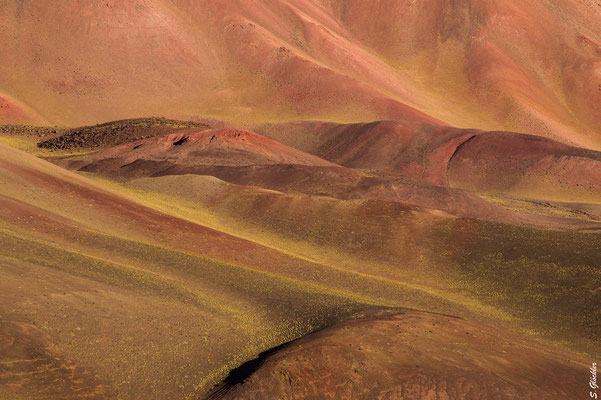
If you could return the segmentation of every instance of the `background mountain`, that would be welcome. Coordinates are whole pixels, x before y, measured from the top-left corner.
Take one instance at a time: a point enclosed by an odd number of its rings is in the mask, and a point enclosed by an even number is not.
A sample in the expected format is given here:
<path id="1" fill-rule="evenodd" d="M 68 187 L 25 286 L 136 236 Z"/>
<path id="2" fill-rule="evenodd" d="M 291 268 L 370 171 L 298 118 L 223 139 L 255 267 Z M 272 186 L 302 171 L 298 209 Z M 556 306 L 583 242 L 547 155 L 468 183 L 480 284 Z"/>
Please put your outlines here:
<path id="1" fill-rule="evenodd" d="M 49 2 L 6 0 L 0 6 L 0 121 L 7 123 L 43 123 L 74 126 L 130 117 L 154 115 L 185 119 L 208 115 L 241 121 L 312 119 L 353 122 L 381 119 L 400 119 L 490 130 L 509 130 L 542 135 L 571 144 L 601 148 L 601 2 L 585 0 L 435 0 L 431 1 L 351 0 L 147 0 L 89 2 L 85 0 Z"/>

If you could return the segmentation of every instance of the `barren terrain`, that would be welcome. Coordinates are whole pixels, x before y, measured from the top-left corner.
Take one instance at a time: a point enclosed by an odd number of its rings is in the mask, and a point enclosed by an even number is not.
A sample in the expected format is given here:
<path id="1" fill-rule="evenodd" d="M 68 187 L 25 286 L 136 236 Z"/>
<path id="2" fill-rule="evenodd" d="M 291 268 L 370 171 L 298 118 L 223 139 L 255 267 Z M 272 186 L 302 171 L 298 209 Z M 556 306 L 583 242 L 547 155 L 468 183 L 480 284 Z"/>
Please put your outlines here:
<path id="1" fill-rule="evenodd" d="M 0 400 L 43 399 L 572 399 L 588 397 L 589 369 L 601 354 L 601 3 L 582 0 L 230 0 L 33 1 L 9 0 L 0 3 L 0 344 Z"/>

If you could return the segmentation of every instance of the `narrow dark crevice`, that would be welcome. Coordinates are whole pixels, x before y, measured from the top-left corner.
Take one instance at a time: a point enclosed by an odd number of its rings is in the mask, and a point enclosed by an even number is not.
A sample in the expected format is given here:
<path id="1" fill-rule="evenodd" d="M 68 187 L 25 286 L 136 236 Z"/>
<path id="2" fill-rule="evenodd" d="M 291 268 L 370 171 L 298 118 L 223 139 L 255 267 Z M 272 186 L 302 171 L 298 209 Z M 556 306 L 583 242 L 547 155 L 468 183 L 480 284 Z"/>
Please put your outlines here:
<path id="1" fill-rule="evenodd" d="M 457 154 L 458 154 L 462 147 L 475 138 L 479 136 L 479 135 L 475 134 L 477 135 L 473 135 L 458 145 L 453 153 L 449 158 L 447 162 L 445 177 L 446 179 L 446 183 L 448 187 L 452 187 L 451 186 L 449 178 L 449 169 L 452 161 Z"/>
<path id="2" fill-rule="evenodd" d="M 173 141 L 173 146 L 179 146 L 187 142 L 189 139 L 188 137 L 184 137 L 179 140 L 174 142 Z"/>
<path id="3" fill-rule="evenodd" d="M 299 339 L 295 339 L 262 352 L 255 358 L 250 360 L 231 370 L 227 377 L 219 384 L 212 391 L 206 398 L 206 400 L 220 400 L 231 390 L 236 386 L 243 383 L 255 372 L 259 369 L 270 356 L 286 347 Z"/>

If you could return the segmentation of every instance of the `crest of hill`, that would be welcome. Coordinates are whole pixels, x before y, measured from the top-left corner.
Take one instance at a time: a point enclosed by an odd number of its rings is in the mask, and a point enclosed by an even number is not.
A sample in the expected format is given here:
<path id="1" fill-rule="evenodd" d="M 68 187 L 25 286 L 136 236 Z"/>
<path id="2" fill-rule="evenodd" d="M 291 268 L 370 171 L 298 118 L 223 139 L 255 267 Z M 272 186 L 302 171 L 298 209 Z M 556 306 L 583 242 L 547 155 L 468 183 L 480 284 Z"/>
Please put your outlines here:
<path id="1" fill-rule="evenodd" d="M 116 121 L 90 126 L 81 127 L 68 130 L 60 136 L 51 138 L 38 143 L 38 147 L 51 150 L 87 150 L 110 147 L 133 141 L 151 137 L 158 136 L 177 131 L 207 129 L 212 128 L 208 124 L 199 122 L 189 121 L 181 121 L 162 118 L 143 118 L 139 119 L 131 119 Z"/>
<path id="2" fill-rule="evenodd" d="M 296 145 L 302 149 L 332 162 L 351 168 L 385 171 L 399 174 L 432 184 L 447 185 L 446 174 L 446 164 L 459 144 L 481 132 L 406 121 L 397 120 L 350 124 L 338 124 L 313 122 L 267 125 L 258 128 L 259 132 L 287 144 Z"/>
<path id="3" fill-rule="evenodd" d="M 249 131 L 228 129 L 219 129 L 180 133 L 174 133 L 152 138 L 139 140 L 99 152 L 92 157 L 91 162 L 120 164 L 129 166 L 138 161 L 169 164 L 173 166 L 178 165 L 186 167 L 205 166 L 216 166 L 272 165 L 277 164 L 337 167 L 337 165 L 313 155 L 282 144 Z"/>
<path id="4" fill-rule="evenodd" d="M 371 123 L 339 124 L 316 122 L 302 122 L 257 126 L 257 132 L 284 143 L 292 145 L 342 166 L 350 168 L 382 171 L 406 177 L 430 184 L 458 188 L 481 194 L 501 194 L 528 198 L 578 202 L 598 202 L 601 197 L 601 187 L 597 178 L 601 160 L 601 152 L 568 145 L 548 138 L 511 132 L 469 130 L 403 121 L 379 121 Z"/>
<path id="5" fill-rule="evenodd" d="M 448 165 L 448 178 L 451 186 L 482 194 L 493 195 L 506 195 L 524 198 L 542 199 L 571 202 L 582 202 L 599 203 L 601 199 L 601 184 L 599 180 L 599 172 L 601 168 L 601 152 L 570 146 L 544 138 L 535 136 L 503 132 L 490 132 L 475 136 L 459 145 Z"/>
<path id="6" fill-rule="evenodd" d="M 505 399 L 542 397 L 562 399 L 576 397 L 580 390 L 576 371 L 586 368 L 589 361 L 582 357 L 568 358 L 565 352 L 544 346 L 532 340 L 501 329 L 495 329 L 450 316 L 410 311 L 401 314 L 352 320 L 312 334 L 284 346 L 264 352 L 261 357 L 234 370 L 220 387 L 213 392 L 209 399 L 245 399 L 292 398 L 301 390 L 305 399 L 339 398 L 382 399 L 411 398 L 458 398 L 471 399 L 484 398 Z M 428 355 L 442 348 L 448 351 L 434 358 Z M 552 372 L 543 374 L 544 367 L 552 367 Z M 505 368 L 519 363 L 520 368 Z"/>

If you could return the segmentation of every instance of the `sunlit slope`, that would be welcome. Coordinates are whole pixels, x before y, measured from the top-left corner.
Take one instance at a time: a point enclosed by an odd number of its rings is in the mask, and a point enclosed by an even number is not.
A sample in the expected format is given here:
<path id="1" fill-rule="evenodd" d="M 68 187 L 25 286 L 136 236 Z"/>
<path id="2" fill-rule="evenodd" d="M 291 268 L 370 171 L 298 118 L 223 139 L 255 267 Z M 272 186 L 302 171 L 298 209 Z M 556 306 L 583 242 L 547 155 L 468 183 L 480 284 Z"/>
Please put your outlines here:
<path id="1" fill-rule="evenodd" d="M 201 392 L 232 368 L 263 350 L 355 314 L 386 306 L 409 306 L 461 313 L 469 312 L 462 304 L 402 283 L 321 264 L 240 238 L 149 208 L 83 178 L 2 144 L 0 168 L 1 202 L 0 222 L 2 302 L 0 330 L 3 362 L 0 379 L 16 386 L 2 385 L 2 396 L 41 398 L 78 393 L 91 397 L 143 398 L 147 395 L 180 396 Z"/>
<path id="2" fill-rule="evenodd" d="M 105 191 L 85 180 L 2 146 L 2 201 L 0 245 L 2 284 L 2 367 L 0 379 L 18 386 L 2 386 L 2 394 L 42 398 L 49 393 L 59 396 L 78 391 L 85 395 L 114 393 L 125 398 L 142 398 L 147 394 L 184 396 L 195 392 L 256 352 L 371 307 L 372 301 L 364 301 L 313 285 L 138 241 L 134 241 L 110 234 L 110 213 L 98 205 L 123 198 Z M 114 208 L 138 213 L 147 223 L 160 214 L 130 202 Z M 235 240 L 227 245 L 231 256 L 246 252 L 257 258 L 252 246 L 236 248 Z M 78 202 L 86 203 L 85 215 L 97 216 L 97 221 L 78 220 Z M 120 214 L 130 234 L 140 228 L 133 217 Z M 52 179 L 61 185 L 62 199 L 51 187 L 40 185 Z M 89 197 L 69 191 L 76 186 L 94 191 Z M 31 175 L 17 184 L 12 179 L 27 168 Z M 39 203 L 41 208 L 16 199 L 20 193 Z M 48 209 L 71 209 L 71 218 L 63 217 Z M 223 253 L 227 247 L 216 238 L 209 243 Z M 41 361 L 30 360 L 31 354 L 41 354 Z M 97 224 L 102 233 L 83 226 Z M 55 385 L 53 380 L 65 380 L 64 387 Z M 154 227 L 159 231 L 167 226 Z"/>
<path id="3" fill-rule="evenodd" d="M 349 46 L 311 23 L 327 18 L 321 9 L 308 2 L 302 2 L 300 9 L 286 2 L 262 2 L 254 4 L 245 2 L 136 0 L 132 2 L 111 1 L 102 3 L 80 1 L 54 4 L 9 2 L 2 9 L 2 34 L 6 39 L 0 49 L 6 56 L 1 65 L 5 77 L 0 84 L 12 94 L 43 110 L 44 115 L 53 122 L 64 124 L 90 123 L 146 115 L 161 115 L 180 118 L 206 114 L 234 116 L 244 119 L 293 117 L 300 115 L 315 115 L 354 119 L 353 113 L 367 118 L 381 113 L 430 121 L 437 120 L 389 96 L 380 89 L 319 60 L 319 54 L 311 54 L 301 37 L 304 23 L 318 36 L 307 40 L 316 44 L 323 40 L 341 48 Z M 365 72 L 375 64 L 387 70 L 393 71 L 380 61 L 371 60 L 366 52 L 362 68 Z M 335 22 L 330 18 L 322 22 L 328 25 Z M 362 51 L 355 45 L 353 51 Z"/>
<path id="4" fill-rule="evenodd" d="M 530 228 L 598 231 L 600 210 L 582 193 L 598 193 L 593 172 L 599 155 L 593 151 L 575 148 L 542 138 L 512 133 L 490 133 L 392 121 L 347 125 L 304 123 L 299 130 L 286 131 L 287 124 L 270 126 L 266 134 L 298 148 L 293 153 L 288 146 L 281 155 L 296 156 L 279 160 L 255 158 L 260 154 L 268 155 L 281 145 L 254 134 L 217 136 L 209 130 L 196 135 L 171 135 L 134 142 L 92 154 L 59 161 L 123 182 L 113 187 L 154 208 L 270 248 L 278 258 L 282 252 L 296 260 L 278 267 L 278 274 L 303 279 L 338 290 L 351 287 L 350 292 L 387 304 L 402 305 L 439 311 L 454 308 L 493 321 L 505 320 L 585 350 L 596 343 L 595 305 L 599 295 L 598 234 L 566 231 L 550 232 Z M 541 186 L 536 198 L 521 200 L 526 206 L 518 207 L 514 199 L 480 197 L 478 187 L 453 188 L 487 171 L 478 162 L 493 163 L 496 176 L 511 181 L 512 171 L 527 166 L 525 154 L 540 154 L 549 161 L 544 172 L 561 171 L 565 161 L 570 159 L 581 180 L 593 185 L 580 194 L 581 181 L 563 183 L 581 204 L 547 204 L 545 199 L 554 198 L 554 191 Z M 252 267 L 272 272 L 271 261 L 244 259 Z M 471 146 L 489 140 L 515 147 L 515 152 L 502 146 Z M 223 260 L 226 255 L 203 248 L 204 253 Z M 240 151 L 253 149 L 254 165 L 247 165 L 249 153 Z M 467 164 L 460 171 L 455 167 L 456 159 Z M 393 302 L 410 292 L 415 298 Z M 530 184 L 543 181 L 544 175 L 537 175 Z M 287 163 L 313 159 L 304 165 Z M 383 158 L 371 157 L 382 148 Z M 321 157 L 318 163 L 306 153 Z M 324 159 L 339 164 L 328 167 Z M 173 244 L 180 247 L 191 238 Z M 475 218 L 481 221 L 458 219 L 454 217 Z M 500 182 L 489 177 L 484 183 Z M 486 292 L 486 286 L 494 286 L 494 291 Z M 550 182 L 559 178 L 550 174 Z M 574 248 L 581 257 L 573 257 Z M 548 315 L 548 306 L 556 311 Z"/>
<path id="5" fill-rule="evenodd" d="M 352 121 L 383 119 L 402 119 L 490 130 L 508 130 L 538 134 L 581 146 L 599 148 L 601 21 L 596 3 L 579 0 L 544 1 L 438 0 L 426 4 L 409 0 L 364 2 L 359 0 L 230 1 L 150 0 L 91 2 L 81 0 L 56 3 L 9 1 L 0 9 L 2 44 L 0 89 L 37 112 L 51 123 L 77 125 L 152 114 L 185 119 L 204 114 L 250 121 L 264 120 L 317 119 Z"/>
<path id="6" fill-rule="evenodd" d="M 0 91 L 0 122 L 8 124 L 20 124 L 25 123 L 46 124 L 49 122 L 46 120 L 29 107 L 10 97 Z"/>
<path id="7" fill-rule="evenodd" d="M 3 145 L 0 149 L 0 275 L 2 366 L 0 380 L 18 383 L 0 393 L 5 397 L 49 397 L 76 392 L 97 397 L 139 398 L 152 394 L 183 397 L 203 393 L 232 368 L 268 348 L 354 315 L 389 307 L 408 307 L 457 315 L 494 325 L 501 324 L 538 334 L 594 355 L 598 348 L 598 305 L 601 282 L 598 263 L 599 235 L 586 233 L 554 232 L 453 218 L 437 211 L 381 200 L 345 200 L 231 185 L 212 178 L 195 175 L 168 176 L 117 183 L 101 179 L 92 180 Z"/>
<path id="8" fill-rule="evenodd" d="M 383 0 L 368 3 L 360 0 L 318 0 L 354 40 L 418 82 L 420 90 L 436 98 L 447 96 L 448 111 L 464 118 L 464 123 L 452 122 L 463 127 L 512 130 L 557 138 L 583 145 L 598 144 L 598 129 L 601 93 L 599 89 L 601 44 L 601 16 L 596 3 L 583 0 L 542 1 L 538 0 L 515 1 L 475 0 L 419 2 L 409 1 L 390 2 Z M 479 116 L 483 123 L 476 122 Z"/>
<path id="9" fill-rule="evenodd" d="M 125 238 L 190 254 L 200 255 L 218 261 L 236 264 L 269 274 L 312 283 L 346 293 L 350 296 L 368 301 L 399 305 L 412 300 L 404 297 L 403 293 L 408 289 L 400 282 L 391 282 L 335 268 L 288 254 L 237 236 L 235 226 L 226 232 L 206 226 L 184 218 L 185 214 L 179 213 L 179 217 L 169 214 L 177 211 L 179 204 L 175 200 L 172 207 L 152 208 L 135 201 L 135 196 L 125 197 L 85 178 L 3 145 L 3 181 L 5 185 L 2 193 L 6 201 L 33 207 L 85 230 L 90 230 L 106 237 Z M 51 226 L 44 229 L 36 227 L 36 221 L 44 219 L 34 217 L 31 224 L 20 223 L 18 218 L 12 216 L 11 230 L 30 235 L 39 235 L 42 240 L 55 241 L 70 248 L 76 246 L 77 241 L 73 242 L 73 235 L 61 241 L 61 230 Z M 107 247 L 108 254 L 119 254 L 118 245 Z M 426 305 L 419 297 L 415 297 L 413 306 Z M 9 218 L 11 208 L 7 206 L 5 221 Z M 81 248 L 95 248 L 89 244 L 81 244 Z M 448 304 L 447 300 L 440 300 L 444 304 Z M 103 258 L 107 258 L 107 253 L 103 253 Z"/>
<path id="10" fill-rule="evenodd" d="M 597 351 L 599 310 L 596 305 L 599 301 L 601 281 L 598 252 L 601 238 L 598 234 L 566 231 L 550 231 L 506 224 L 455 218 L 396 202 L 369 200 L 342 200 L 312 196 L 286 194 L 256 188 L 231 185 L 208 177 L 185 175 L 136 179 L 119 188 L 160 209 L 174 212 L 213 227 L 320 264 L 373 277 L 420 290 L 465 308 L 460 315 L 528 329 L 533 333 L 564 342 L 572 347 Z M 374 284 L 366 280 L 356 284 Z"/>

